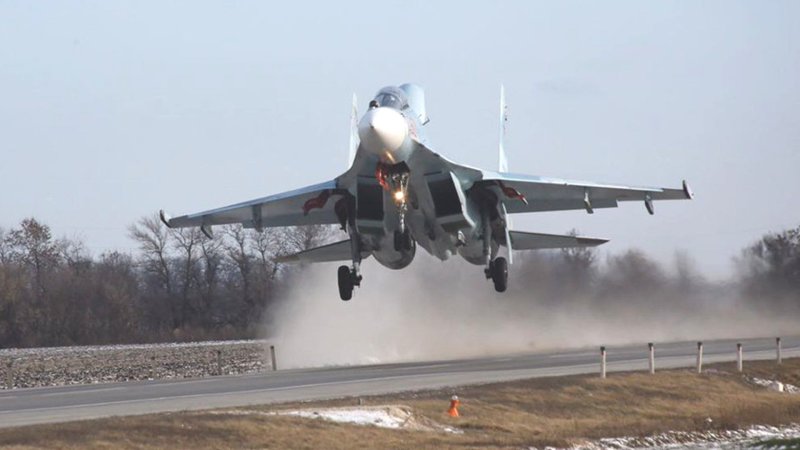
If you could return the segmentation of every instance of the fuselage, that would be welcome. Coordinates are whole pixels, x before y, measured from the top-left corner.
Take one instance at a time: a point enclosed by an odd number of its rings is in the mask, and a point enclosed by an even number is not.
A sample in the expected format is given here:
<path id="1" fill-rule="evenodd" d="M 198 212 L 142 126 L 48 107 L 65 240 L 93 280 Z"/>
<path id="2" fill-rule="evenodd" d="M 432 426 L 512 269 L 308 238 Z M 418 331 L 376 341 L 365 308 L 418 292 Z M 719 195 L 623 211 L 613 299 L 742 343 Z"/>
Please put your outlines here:
<path id="1" fill-rule="evenodd" d="M 357 209 L 375 210 L 376 203 L 380 203 L 380 214 L 373 214 L 369 217 L 356 215 L 356 228 L 364 249 L 370 252 L 381 264 L 394 269 L 403 268 L 412 262 L 417 244 L 439 259 L 444 260 L 457 253 L 474 264 L 485 264 L 485 251 L 482 243 L 483 223 L 489 218 L 481 217 L 480 209 L 466 192 L 474 180 L 466 179 L 451 171 L 445 161 L 426 147 L 424 125 L 427 121 L 423 96 L 420 88 L 414 85 L 382 88 L 371 102 L 369 110 L 363 115 L 358 124 L 360 143 L 353 166 L 356 176 L 346 180 L 348 190 L 356 197 Z M 407 231 L 410 235 L 411 248 L 398 248 L 396 235 Z M 407 177 L 405 186 L 396 181 L 401 175 Z"/>

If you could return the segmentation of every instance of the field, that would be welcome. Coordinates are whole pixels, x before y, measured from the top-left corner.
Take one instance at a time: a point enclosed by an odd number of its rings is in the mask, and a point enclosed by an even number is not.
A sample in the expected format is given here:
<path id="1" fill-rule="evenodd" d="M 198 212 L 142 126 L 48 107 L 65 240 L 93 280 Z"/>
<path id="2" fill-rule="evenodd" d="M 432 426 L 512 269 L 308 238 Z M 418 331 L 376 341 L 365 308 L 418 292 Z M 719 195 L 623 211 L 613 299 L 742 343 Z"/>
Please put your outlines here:
<path id="1" fill-rule="evenodd" d="M 627 436 L 647 436 L 673 430 L 698 431 L 733 430 L 755 424 L 778 425 L 800 422 L 800 396 L 775 392 L 753 385 L 746 378 L 776 379 L 791 384 L 800 384 L 800 359 L 788 359 L 780 366 L 768 361 L 747 363 L 744 375 L 736 373 L 733 364 L 711 365 L 702 376 L 687 370 L 670 370 L 651 375 L 644 373 L 620 373 L 603 380 L 594 375 L 546 378 L 379 396 L 297 404 L 272 405 L 250 408 L 162 414 L 14 428 L 0 430 L 0 446 L 15 448 L 298 448 L 516 448 L 575 445 L 606 437 Z M 271 415 L 273 411 L 355 405 L 361 402 L 365 405 L 405 405 L 420 423 L 451 426 L 463 432 L 458 434 L 439 431 L 395 430 L 361 425 L 339 424 L 323 420 Z M 449 398 L 454 392 L 461 398 L 460 417 L 452 418 L 445 414 Z"/>

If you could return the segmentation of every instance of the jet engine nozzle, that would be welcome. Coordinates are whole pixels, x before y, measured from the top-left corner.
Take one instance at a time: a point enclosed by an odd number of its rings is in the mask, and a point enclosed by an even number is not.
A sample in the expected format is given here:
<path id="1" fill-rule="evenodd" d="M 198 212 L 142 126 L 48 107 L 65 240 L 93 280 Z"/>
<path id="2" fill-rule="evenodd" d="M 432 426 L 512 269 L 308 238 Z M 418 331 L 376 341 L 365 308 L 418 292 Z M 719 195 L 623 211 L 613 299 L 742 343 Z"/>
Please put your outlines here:
<path id="1" fill-rule="evenodd" d="M 393 163 L 403 160 L 395 154 L 405 141 L 408 134 L 408 124 L 404 116 L 395 109 L 386 107 L 379 107 L 370 110 L 365 114 L 358 126 L 358 133 L 362 147 L 367 151 L 378 156 L 385 161 Z"/>

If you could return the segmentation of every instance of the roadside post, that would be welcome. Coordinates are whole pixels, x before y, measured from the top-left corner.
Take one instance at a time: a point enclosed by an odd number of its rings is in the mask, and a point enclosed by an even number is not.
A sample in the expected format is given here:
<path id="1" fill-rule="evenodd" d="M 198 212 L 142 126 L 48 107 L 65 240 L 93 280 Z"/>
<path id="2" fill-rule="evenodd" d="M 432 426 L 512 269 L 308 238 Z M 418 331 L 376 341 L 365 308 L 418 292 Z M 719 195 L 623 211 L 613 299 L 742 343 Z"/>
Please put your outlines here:
<path id="1" fill-rule="evenodd" d="M 270 345 L 270 354 L 272 371 L 277 371 L 276 355 L 275 351 L 275 347 L 274 345 Z"/>
<path id="2" fill-rule="evenodd" d="M 703 348 L 703 344 L 700 340 L 697 344 L 697 352 L 696 369 L 698 374 L 702 374 L 702 370 Z"/>
<path id="3" fill-rule="evenodd" d="M 217 375 L 221 375 L 223 374 L 222 367 L 222 363 L 221 350 L 217 350 L 216 352 L 217 360 Z"/>
<path id="4" fill-rule="evenodd" d="M 600 366 L 601 378 L 605 379 L 606 377 L 606 348 L 605 346 L 601 346 L 600 350 L 601 356 L 601 364 Z"/>
<path id="5" fill-rule="evenodd" d="M 776 354 L 777 364 L 780 365 L 782 364 L 781 345 L 781 338 L 777 336 L 776 341 Z"/>
<path id="6" fill-rule="evenodd" d="M 654 345 L 651 341 L 651 343 L 648 343 L 649 351 L 649 370 L 650 374 L 654 374 L 655 372 L 655 360 L 654 349 Z"/>
<path id="7" fill-rule="evenodd" d="M 743 362 L 742 358 L 743 354 L 742 349 L 742 345 L 741 343 L 737 343 L 737 371 L 742 373 L 743 369 Z"/>
<path id="8" fill-rule="evenodd" d="M 13 359 L 9 359 L 6 376 L 6 388 L 10 390 L 13 389 L 14 385 L 13 361 Z"/>

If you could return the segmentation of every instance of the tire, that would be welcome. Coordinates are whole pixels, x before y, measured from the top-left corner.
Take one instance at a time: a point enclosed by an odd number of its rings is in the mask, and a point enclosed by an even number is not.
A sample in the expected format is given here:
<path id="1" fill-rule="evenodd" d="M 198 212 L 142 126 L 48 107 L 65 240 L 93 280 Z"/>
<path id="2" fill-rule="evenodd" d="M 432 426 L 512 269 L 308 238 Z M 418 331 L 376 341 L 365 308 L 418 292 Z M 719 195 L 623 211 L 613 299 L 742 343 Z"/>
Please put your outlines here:
<path id="1" fill-rule="evenodd" d="M 338 284 L 340 296 L 341 300 L 345 301 L 349 301 L 352 297 L 353 289 L 353 282 L 351 272 L 349 267 L 343 265 L 338 268 Z"/>
<path id="2" fill-rule="evenodd" d="M 494 283 L 495 290 L 498 292 L 505 292 L 507 288 L 508 272 L 508 266 L 507 261 L 504 257 L 499 257 L 493 261 L 491 266 L 492 270 L 492 279 Z"/>

